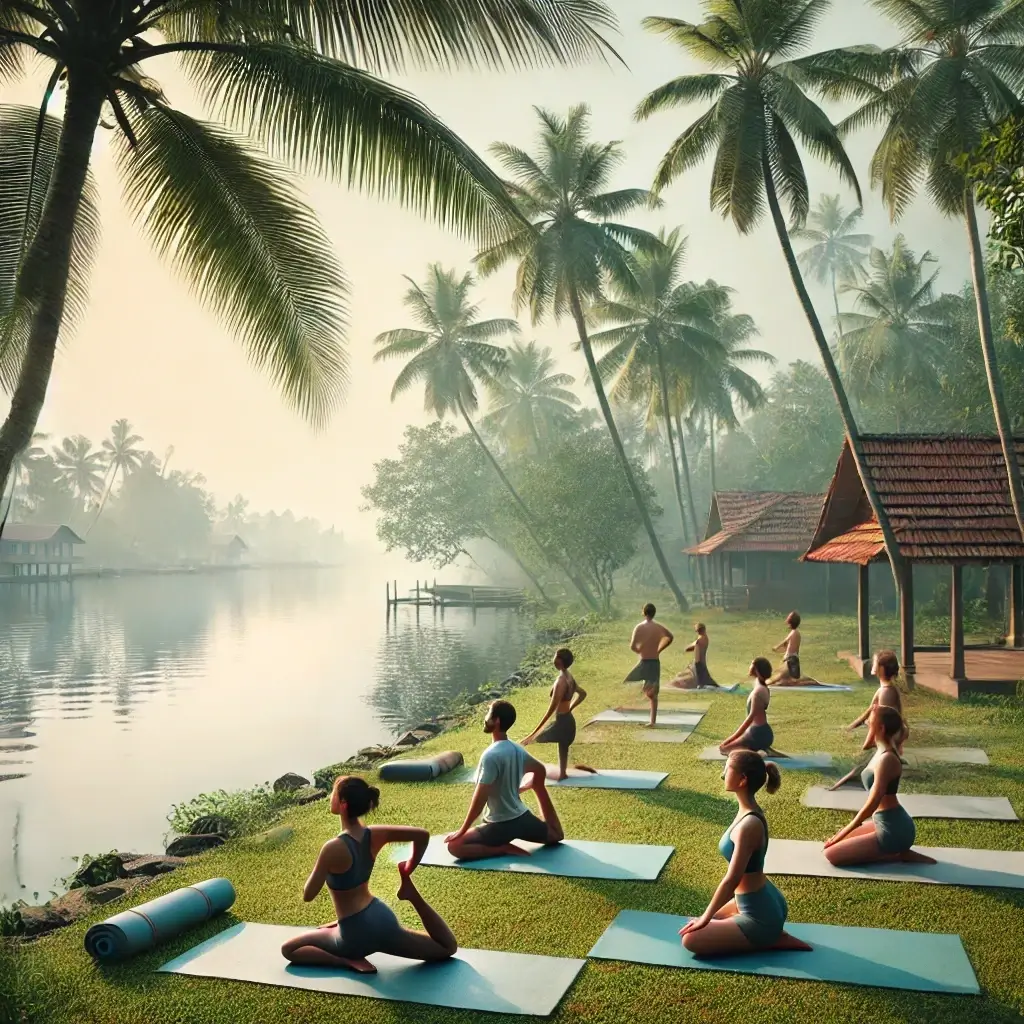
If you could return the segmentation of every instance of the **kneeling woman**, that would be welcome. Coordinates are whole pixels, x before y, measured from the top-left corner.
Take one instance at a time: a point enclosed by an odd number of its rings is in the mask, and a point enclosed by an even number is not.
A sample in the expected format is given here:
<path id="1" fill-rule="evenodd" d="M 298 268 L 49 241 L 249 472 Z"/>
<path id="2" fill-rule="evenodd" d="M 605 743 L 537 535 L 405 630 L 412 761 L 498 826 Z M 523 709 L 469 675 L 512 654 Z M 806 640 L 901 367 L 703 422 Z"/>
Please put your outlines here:
<path id="1" fill-rule="evenodd" d="M 916 831 L 913 820 L 899 802 L 897 797 L 903 766 L 896 748 L 904 729 L 903 717 L 892 707 L 874 705 L 868 719 L 869 732 L 864 749 L 875 748 L 875 754 L 860 776 L 868 796 L 862 808 L 850 823 L 825 842 L 825 856 L 833 865 L 842 866 L 898 860 L 935 864 L 933 859 L 912 851 Z"/>
<path id="2" fill-rule="evenodd" d="M 766 876 L 763 869 L 769 841 L 767 821 L 756 800 L 756 793 L 762 788 L 773 794 L 780 786 L 780 771 L 773 762 L 765 762 L 758 753 L 738 750 L 729 756 L 723 776 L 726 791 L 736 794 L 740 812 L 719 841 L 719 850 L 729 863 L 728 869 L 705 912 L 680 930 L 683 946 L 697 956 L 711 957 L 767 949 L 810 950 L 810 946 L 783 931 L 788 909 L 783 895 Z"/>
<path id="3" fill-rule="evenodd" d="M 291 939 L 282 946 L 282 954 L 294 964 L 343 968 L 371 974 L 377 970 L 365 957 L 376 952 L 422 961 L 439 961 L 452 957 L 458 949 L 456 939 L 444 920 L 422 898 L 410 876 L 427 850 L 429 831 L 411 826 L 364 826 L 359 818 L 378 806 L 380 791 L 356 776 L 342 776 L 335 781 L 330 802 L 331 813 L 341 816 L 342 833 L 324 844 L 302 893 L 306 903 L 316 898 L 326 883 L 333 900 L 338 920 Z M 399 866 L 401 881 L 397 898 L 409 901 L 419 915 L 427 933 L 411 931 L 402 927 L 390 907 L 371 894 L 368 884 L 377 854 L 390 842 L 412 842 L 410 858 Z"/>
<path id="4" fill-rule="evenodd" d="M 521 742 L 524 747 L 532 743 L 557 743 L 559 759 L 559 770 L 557 774 L 549 777 L 552 781 L 560 781 L 568 777 L 568 763 L 570 748 L 576 737 L 577 728 L 573 713 L 586 697 L 586 691 L 581 688 L 569 670 L 574 661 L 573 653 L 565 647 L 556 652 L 553 662 L 559 673 L 551 690 L 549 707 L 535 730 Z M 556 718 L 544 729 L 545 725 L 553 714 Z M 583 768 L 593 774 L 593 769 Z"/>
<path id="5" fill-rule="evenodd" d="M 769 751 L 774 740 L 773 730 L 767 721 L 766 713 L 771 699 L 771 694 L 766 682 L 772 673 L 772 665 L 766 657 L 754 658 L 749 670 L 749 676 L 754 679 L 754 685 L 746 703 L 747 715 L 740 727 L 718 747 L 721 753 L 729 753 L 734 750 Z"/>

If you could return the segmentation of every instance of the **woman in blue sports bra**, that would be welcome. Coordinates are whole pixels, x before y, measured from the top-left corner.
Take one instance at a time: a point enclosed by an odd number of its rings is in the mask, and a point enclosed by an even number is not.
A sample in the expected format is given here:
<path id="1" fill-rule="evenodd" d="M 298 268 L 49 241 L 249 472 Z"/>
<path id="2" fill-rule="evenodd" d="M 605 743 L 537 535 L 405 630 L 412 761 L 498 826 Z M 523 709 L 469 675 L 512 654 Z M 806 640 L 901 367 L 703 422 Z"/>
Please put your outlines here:
<path id="1" fill-rule="evenodd" d="M 767 821 L 756 800 L 756 793 L 765 787 L 768 793 L 776 792 L 781 783 L 779 767 L 752 751 L 735 751 L 728 758 L 723 776 L 726 791 L 735 793 L 740 811 L 719 842 L 719 849 L 730 865 L 704 913 L 680 929 L 683 946 L 696 956 L 711 957 L 766 949 L 809 950 L 810 946 L 785 932 L 784 927 L 788 910 L 783 895 L 766 876 L 763 869 L 769 841 Z"/>
<path id="2" fill-rule="evenodd" d="M 329 811 L 341 817 L 343 831 L 323 846 L 302 893 L 306 903 L 316 899 L 325 884 L 330 890 L 337 917 L 334 922 L 292 938 L 282 946 L 282 955 L 294 964 L 345 968 L 366 974 L 377 970 L 365 957 L 377 952 L 423 961 L 440 961 L 454 956 L 458 945 L 450 928 L 418 891 L 410 876 L 427 850 L 429 831 L 411 826 L 363 826 L 361 817 L 378 806 L 380 791 L 356 776 L 341 776 L 334 782 Z M 390 842 L 412 842 L 411 858 L 399 865 L 401 880 L 397 898 L 411 902 L 427 932 L 414 932 L 402 927 L 390 907 L 371 894 L 368 883 L 377 854 Z"/>
<path id="3" fill-rule="evenodd" d="M 864 748 L 874 746 L 876 752 L 862 773 L 862 783 L 868 795 L 864 805 L 851 822 L 824 843 L 825 856 L 835 867 L 895 860 L 923 863 L 936 863 L 933 859 L 911 850 L 915 837 L 915 826 L 911 817 L 901 805 L 897 796 L 903 768 L 897 745 L 905 727 L 902 716 L 894 707 L 874 705 L 868 718 L 869 732 Z"/>
<path id="4" fill-rule="evenodd" d="M 766 682 L 772 673 L 772 666 L 768 658 L 758 657 L 752 661 L 748 675 L 754 679 L 754 684 L 746 703 L 747 716 L 737 730 L 719 745 L 720 753 L 727 754 L 734 750 L 769 751 L 774 740 L 773 731 L 767 720 L 766 713 L 770 702 L 771 694 Z"/>

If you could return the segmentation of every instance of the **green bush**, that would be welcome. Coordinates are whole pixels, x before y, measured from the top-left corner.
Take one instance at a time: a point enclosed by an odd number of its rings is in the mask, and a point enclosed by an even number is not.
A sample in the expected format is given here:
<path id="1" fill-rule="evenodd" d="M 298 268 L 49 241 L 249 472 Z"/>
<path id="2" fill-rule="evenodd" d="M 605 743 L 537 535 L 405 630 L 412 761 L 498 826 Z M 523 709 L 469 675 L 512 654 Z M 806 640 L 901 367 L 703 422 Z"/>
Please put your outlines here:
<path id="1" fill-rule="evenodd" d="M 24 903 L 18 902 L 8 907 L 0 905 L 0 937 L 12 937 L 22 935 L 25 929 L 20 910 Z"/>
<path id="2" fill-rule="evenodd" d="M 274 793 L 269 782 L 249 789 L 230 792 L 223 790 L 201 794 L 189 801 L 174 805 L 166 818 L 176 833 L 185 834 L 195 819 L 209 815 L 219 815 L 230 819 L 237 827 L 239 835 L 251 835 L 264 830 L 278 819 L 285 809 L 295 805 L 293 794 L 286 792 Z"/>

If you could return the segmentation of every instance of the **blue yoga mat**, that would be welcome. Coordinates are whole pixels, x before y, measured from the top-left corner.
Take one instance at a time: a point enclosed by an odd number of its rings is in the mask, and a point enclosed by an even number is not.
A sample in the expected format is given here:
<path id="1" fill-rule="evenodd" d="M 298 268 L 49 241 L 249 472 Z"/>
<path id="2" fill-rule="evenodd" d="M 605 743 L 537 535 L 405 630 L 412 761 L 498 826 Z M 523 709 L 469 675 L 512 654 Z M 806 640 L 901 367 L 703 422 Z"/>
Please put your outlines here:
<path id="1" fill-rule="evenodd" d="M 620 912 L 589 953 L 589 957 L 647 964 L 762 975 L 914 991 L 968 994 L 981 994 L 975 974 L 959 936 L 953 935 L 812 924 L 786 924 L 786 931 L 814 947 L 812 951 L 761 951 L 713 959 L 698 959 L 684 949 L 678 932 L 690 918 L 659 913 L 625 910 Z"/>
<path id="2" fill-rule="evenodd" d="M 531 856 L 501 855 L 480 860 L 456 860 L 448 851 L 441 836 L 433 836 L 421 865 L 485 871 L 500 871 L 598 879 L 655 881 L 674 850 L 673 846 L 654 846 L 568 840 L 554 846 L 544 846 L 523 842 L 516 844 L 531 851 Z M 398 863 L 408 858 L 410 847 L 396 847 L 391 859 Z"/>
<path id="3" fill-rule="evenodd" d="M 170 892 L 158 898 L 116 915 L 90 928 L 85 935 L 85 948 L 97 961 L 110 962 L 120 960 L 144 951 L 230 908 L 235 900 L 235 889 L 227 878 L 214 878 Z"/>

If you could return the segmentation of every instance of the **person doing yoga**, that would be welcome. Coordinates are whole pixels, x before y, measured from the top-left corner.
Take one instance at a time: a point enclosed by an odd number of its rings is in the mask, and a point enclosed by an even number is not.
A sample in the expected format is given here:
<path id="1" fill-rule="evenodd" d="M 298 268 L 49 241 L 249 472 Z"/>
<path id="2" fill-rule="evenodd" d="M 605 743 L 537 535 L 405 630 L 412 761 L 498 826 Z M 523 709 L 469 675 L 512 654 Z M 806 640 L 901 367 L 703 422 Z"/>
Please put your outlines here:
<path id="1" fill-rule="evenodd" d="M 723 775 L 726 791 L 735 794 L 740 808 L 737 816 L 721 837 L 718 848 L 730 865 L 703 915 L 687 923 L 680 931 L 683 946 L 697 957 L 710 957 L 769 949 L 810 950 L 810 946 L 784 931 L 788 910 L 784 896 L 763 872 L 769 839 L 767 820 L 756 800 L 756 794 L 764 787 L 770 795 L 778 790 L 781 780 L 778 766 L 752 751 L 736 751 L 729 756 Z"/>
<path id="2" fill-rule="evenodd" d="M 554 665 L 559 672 L 550 694 L 551 700 L 548 708 L 535 730 L 523 740 L 523 747 L 532 743 L 558 743 L 559 767 L 555 780 L 559 781 L 568 777 L 568 760 L 570 748 L 576 737 L 576 724 L 573 712 L 587 696 L 586 691 L 580 687 L 569 670 L 574 661 L 574 656 L 570 650 L 563 648 L 557 651 L 554 657 Z M 555 719 L 547 727 L 543 728 L 553 714 Z M 578 766 L 583 770 L 594 773 L 593 769 Z"/>
<path id="3" fill-rule="evenodd" d="M 709 645 L 709 637 L 704 623 L 699 622 L 694 625 L 696 639 L 686 648 L 686 652 L 692 652 L 694 657 L 692 669 L 692 677 L 697 688 L 718 688 L 718 684 L 711 678 L 707 664 L 707 653 Z M 683 682 L 683 688 L 687 688 Z"/>
<path id="4" fill-rule="evenodd" d="M 869 794 L 864 805 L 851 822 L 824 843 L 825 856 L 835 867 L 898 860 L 920 863 L 936 863 L 933 859 L 911 850 L 915 837 L 915 826 L 912 818 L 900 804 L 897 796 L 903 767 L 895 746 L 903 727 L 903 719 L 893 707 L 874 706 L 868 718 L 869 730 L 864 749 L 875 748 L 875 754 L 862 773 L 862 783 Z"/>
<path id="5" fill-rule="evenodd" d="M 457 832 L 449 834 L 445 840 L 449 853 L 457 859 L 467 860 L 506 855 L 529 855 L 528 851 L 514 844 L 515 839 L 547 845 L 557 845 L 565 836 L 550 797 L 545 787 L 546 767 L 528 754 L 524 748 L 508 739 L 507 732 L 516 721 L 516 710 L 510 702 L 498 699 L 487 708 L 483 731 L 491 735 L 491 744 L 481 757 L 476 770 L 476 785 L 464 823 Z M 525 774 L 533 776 L 530 784 L 540 807 L 542 819 L 531 813 L 520 798 L 521 784 Z M 482 825 L 474 828 L 473 824 L 486 806 Z"/>
<path id="6" fill-rule="evenodd" d="M 655 620 L 656 608 L 654 604 L 648 602 L 643 609 L 644 619 L 634 628 L 631 638 L 630 649 L 639 656 L 640 660 L 623 682 L 642 682 L 642 691 L 650 703 L 650 718 L 649 727 L 653 728 L 656 724 L 660 683 L 660 655 L 674 640 L 673 634 L 665 627 Z"/>
<path id="7" fill-rule="evenodd" d="M 457 940 L 447 924 L 419 893 L 411 876 L 427 849 L 430 836 L 426 829 L 408 826 L 365 826 L 360 819 L 379 804 L 379 790 L 355 775 L 336 778 L 331 795 L 330 812 L 341 817 L 342 833 L 324 844 L 303 889 L 303 898 L 307 903 L 317 898 L 326 883 L 334 904 L 336 920 L 285 942 L 281 950 L 284 957 L 295 965 L 346 968 L 361 973 L 376 973 L 376 968 L 365 958 L 376 952 L 422 961 L 442 961 L 457 953 Z M 392 910 L 370 892 L 369 881 L 378 852 L 390 842 L 413 843 L 410 858 L 398 866 L 401 879 L 397 898 L 412 903 L 427 932 L 410 931 L 401 926 Z"/>
<path id="8" fill-rule="evenodd" d="M 774 735 L 766 716 L 771 696 L 766 682 L 772 671 L 771 663 L 767 658 L 759 657 L 752 661 L 749 671 L 749 676 L 754 679 L 754 685 L 746 703 L 747 715 L 740 727 L 729 737 L 719 745 L 720 753 L 727 754 L 735 750 L 769 751 L 779 756 L 786 756 L 772 750 Z"/>
<path id="9" fill-rule="evenodd" d="M 896 654 L 890 650 L 884 650 L 875 654 L 871 673 L 879 679 L 879 687 L 873 695 L 869 707 L 846 728 L 850 733 L 867 722 L 874 707 L 891 707 L 903 717 L 902 696 L 898 685 L 899 663 Z M 829 788 L 834 791 L 845 785 L 862 772 L 866 764 L 858 765 Z M 904 726 L 894 745 L 897 753 L 902 757 L 904 745 L 909 736 L 909 729 L 904 718 Z"/>
<path id="10" fill-rule="evenodd" d="M 801 635 L 799 629 L 801 618 L 799 612 L 793 611 L 787 616 L 785 621 L 789 631 L 785 639 L 772 648 L 774 652 L 784 652 L 782 667 L 769 678 L 769 686 L 785 686 L 814 684 L 816 680 L 808 680 L 802 684 L 802 670 L 800 660 Z"/>

